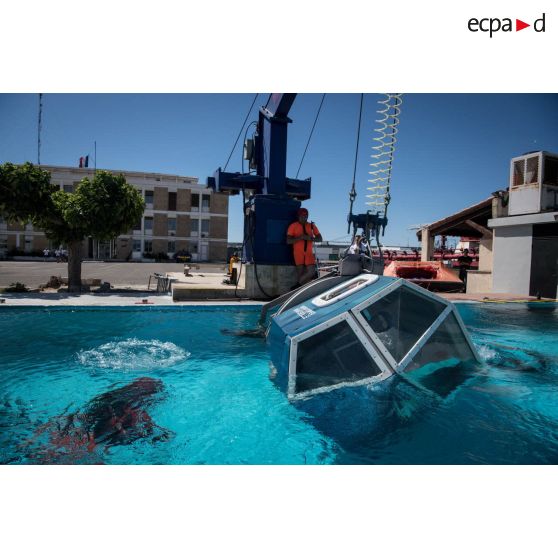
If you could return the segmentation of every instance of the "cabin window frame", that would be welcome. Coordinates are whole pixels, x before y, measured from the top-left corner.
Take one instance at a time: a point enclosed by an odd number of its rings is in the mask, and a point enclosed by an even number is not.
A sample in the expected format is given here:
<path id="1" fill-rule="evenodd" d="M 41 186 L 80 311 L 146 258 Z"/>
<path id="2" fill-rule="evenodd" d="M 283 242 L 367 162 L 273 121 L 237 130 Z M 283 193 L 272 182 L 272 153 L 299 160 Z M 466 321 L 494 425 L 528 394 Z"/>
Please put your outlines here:
<path id="1" fill-rule="evenodd" d="M 330 319 L 291 338 L 290 345 L 290 351 L 287 394 L 288 398 L 294 400 L 305 399 L 316 394 L 328 392 L 348 386 L 358 386 L 371 384 L 380 382 L 394 374 L 395 370 L 383 359 L 379 350 L 372 341 L 365 333 L 350 311 L 346 311 Z M 381 370 L 380 374 L 363 379 L 351 382 L 347 381 L 302 392 L 296 393 L 296 369 L 298 354 L 298 347 L 299 343 L 316 334 L 326 330 L 343 321 L 347 323 L 362 343 L 363 347 Z"/>

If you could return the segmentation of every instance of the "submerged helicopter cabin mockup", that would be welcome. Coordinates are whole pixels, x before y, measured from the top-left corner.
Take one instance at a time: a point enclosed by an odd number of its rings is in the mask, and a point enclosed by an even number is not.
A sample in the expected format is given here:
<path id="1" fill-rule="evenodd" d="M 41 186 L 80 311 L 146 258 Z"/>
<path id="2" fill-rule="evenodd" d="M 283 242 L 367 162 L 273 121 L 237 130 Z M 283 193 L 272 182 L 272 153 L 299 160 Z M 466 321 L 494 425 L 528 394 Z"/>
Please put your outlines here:
<path id="1" fill-rule="evenodd" d="M 428 372 L 456 366 L 464 362 L 474 362 L 480 359 L 460 317 L 453 304 L 405 280 L 365 273 L 351 278 L 307 300 L 301 299 L 300 292 L 296 305 L 285 304 L 272 318 L 267 337 L 267 341 L 275 371 L 274 381 L 290 400 L 303 399 L 347 386 L 377 383 L 397 373 L 402 375 L 421 368 Z"/>

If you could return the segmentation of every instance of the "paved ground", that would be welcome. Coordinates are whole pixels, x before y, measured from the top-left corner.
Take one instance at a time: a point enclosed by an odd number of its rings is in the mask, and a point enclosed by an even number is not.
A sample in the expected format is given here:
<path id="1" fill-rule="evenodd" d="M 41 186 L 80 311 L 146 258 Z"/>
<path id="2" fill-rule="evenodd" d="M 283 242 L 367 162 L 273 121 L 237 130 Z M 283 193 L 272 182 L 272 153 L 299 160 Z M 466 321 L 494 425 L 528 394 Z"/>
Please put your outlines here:
<path id="1" fill-rule="evenodd" d="M 122 290 L 127 288 L 130 292 L 103 294 L 84 294 L 80 296 L 57 292 L 11 293 L 0 294 L 7 305 L 53 305 L 76 306 L 103 305 L 128 305 L 143 304 L 146 299 L 148 305 L 201 304 L 223 304 L 223 301 L 211 301 L 173 302 L 171 295 L 158 294 L 154 292 L 145 293 L 150 275 L 154 273 L 168 274 L 178 282 L 186 284 L 192 288 L 205 286 L 217 289 L 228 288 L 221 284 L 226 272 L 225 264 L 199 264 L 199 269 L 192 264 L 191 277 L 185 277 L 183 264 L 166 263 L 162 264 L 94 262 L 83 262 L 82 278 L 99 279 L 110 283 L 113 287 Z M 45 284 L 52 275 L 67 277 L 67 264 L 40 261 L 28 262 L 0 261 L 0 287 L 4 287 L 16 282 L 24 283 L 28 288 L 35 289 L 41 284 Z M 440 295 L 454 302 L 485 302 L 489 301 L 508 302 L 534 300 L 536 298 L 507 293 L 482 293 L 476 294 L 455 293 Z M 256 302 L 233 299 L 229 304 L 254 303 Z"/>
<path id="2" fill-rule="evenodd" d="M 183 275 L 184 264 L 166 263 L 141 263 L 83 262 L 82 267 L 82 279 L 100 279 L 105 282 L 109 282 L 112 286 L 119 287 L 147 288 L 149 276 L 154 273 L 174 273 Z M 5 287 L 17 282 L 23 283 L 29 288 L 33 289 L 47 282 L 51 276 L 58 276 L 67 277 L 67 263 L 36 261 L 29 262 L 13 261 L 0 261 L 0 287 Z M 205 273 L 220 273 L 224 275 L 226 271 L 225 264 L 212 264 L 203 263 L 190 265 L 199 265 L 199 269 L 193 268 L 192 273 L 196 274 Z"/>

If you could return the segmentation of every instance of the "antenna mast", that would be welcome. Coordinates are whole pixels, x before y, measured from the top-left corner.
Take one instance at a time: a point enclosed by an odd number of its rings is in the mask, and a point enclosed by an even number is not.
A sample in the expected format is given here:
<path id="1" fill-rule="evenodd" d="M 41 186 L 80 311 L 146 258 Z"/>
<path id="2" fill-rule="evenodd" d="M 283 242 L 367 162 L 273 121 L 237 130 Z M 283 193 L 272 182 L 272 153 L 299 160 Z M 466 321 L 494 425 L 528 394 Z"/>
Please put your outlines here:
<path id="1" fill-rule="evenodd" d="M 41 141 L 42 119 L 42 93 L 40 93 L 39 96 L 39 103 L 38 124 L 38 155 L 37 159 L 38 161 L 38 165 L 40 165 L 40 159 Z"/>

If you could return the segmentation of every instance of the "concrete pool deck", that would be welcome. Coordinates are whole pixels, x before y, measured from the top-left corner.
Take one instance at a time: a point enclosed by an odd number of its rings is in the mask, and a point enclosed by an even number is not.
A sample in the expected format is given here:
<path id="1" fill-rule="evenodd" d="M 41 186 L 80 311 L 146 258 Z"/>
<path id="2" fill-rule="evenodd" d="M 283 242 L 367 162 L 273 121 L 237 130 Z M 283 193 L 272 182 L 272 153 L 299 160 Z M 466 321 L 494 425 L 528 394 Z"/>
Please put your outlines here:
<path id="1" fill-rule="evenodd" d="M 231 306 L 262 305 L 263 302 L 243 299 L 209 300 L 200 300 L 173 302 L 171 294 L 146 293 L 113 293 L 72 295 L 64 293 L 6 293 L 0 295 L 0 299 L 6 300 L 0 306 L 0 312 L 2 307 L 57 306 L 69 307 L 114 306 L 165 306 L 169 307 L 190 306 L 197 306 L 201 305 L 208 306 L 231 305 Z"/>
<path id="2" fill-rule="evenodd" d="M 185 306 L 217 306 L 222 305 L 239 306 L 254 305 L 259 306 L 265 303 L 264 301 L 253 300 L 242 298 L 232 298 L 208 300 L 195 300 L 174 302 L 171 294 L 162 294 L 153 292 L 137 291 L 130 290 L 130 292 L 72 294 L 53 292 L 1 293 L 0 298 L 5 300 L 0 307 L 52 306 L 74 307 L 89 306 L 170 306 L 174 307 Z M 477 294 L 455 293 L 446 294 L 440 293 L 442 297 L 457 303 L 508 302 L 537 301 L 537 298 L 504 293 L 483 293 Z M 546 302 L 544 299 L 537 302 Z"/>
<path id="3" fill-rule="evenodd" d="M 67 276 L 67 264 L 37 261 L 23 262 L 0 262 L 0 285 L 7 286 L 16 281 L 22 282 L 34 289 L 30 292 L 20 293 L 0 293 L 0 299 L 4 299 L 5 303 L 0 303 L 0 308 L 7 306 L 135 306 L 143 305 L 143 300 L 148 299 L 147 306 L 238 305 L 261 305 L 265 302 L 250 299 L 244 295 L 244 274 L 241 274 L 239 287 L 222 283 L 226 277 L 226 266 L 222 264 L 188 264 L 190 268 L 189 276 L 184 274 L 184 265 L 172 263 L 159 264 L 96 262 L 83 262 L 82 278 L 95 277 L 110 283 L 113 290 L 107 293 L 85 293 L 78 295 L 50 290 L 37 291 L 39 284 L 47 282 L 50 276 Z M 510 293 L 438 293 L 443 297 L 454 302 L 503 302 L 536 301 L 536 298 Z M 173 285 L 187 291 L 186 300 L 173 300 L 172 294 L 158 293 L 154 290 L 146 290 L 150 279 L 157 272 L 172 279 Z M 150 286 L 155 287 L 156 283 L 152 281 Z"/>

